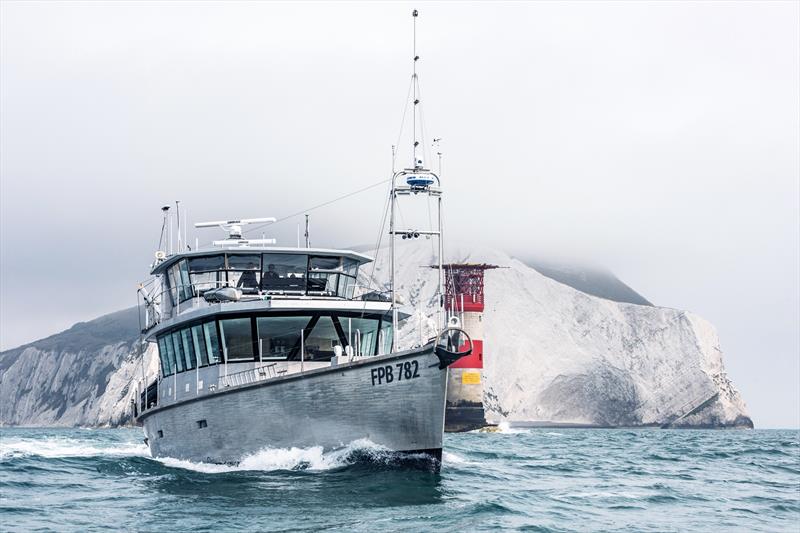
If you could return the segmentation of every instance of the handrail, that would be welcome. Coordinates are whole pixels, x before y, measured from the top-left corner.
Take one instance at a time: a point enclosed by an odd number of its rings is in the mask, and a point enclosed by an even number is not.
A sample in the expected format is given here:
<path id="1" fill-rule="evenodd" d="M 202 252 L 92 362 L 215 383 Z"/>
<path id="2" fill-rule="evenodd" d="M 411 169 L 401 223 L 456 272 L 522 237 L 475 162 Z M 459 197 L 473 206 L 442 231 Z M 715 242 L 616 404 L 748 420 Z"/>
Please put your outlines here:
<path id="1" fill-rule="evenodd" d="M 243 385 L 249 384 L 279 376 L 276 367 L 277 363 L 272 363 L 230 374 L 219 376 L 218 383 L 218 388 Z"/>
<path id="2" fill-rule="evenodd" d="M 213 289 L 229 287 L 236 288 L 236 282 L 226 280 L 222 281 L 205 281 L 186 284 L 182 283 L 174 287 L 167 288 L 153 294 L 145 304 L 145 332 L 160 324 L 164 318 L 172 318 L 179 314 L 182 307 L 186 308 L 186 302 L 192 302 L 188 305 L 193 308 L 200 304 L 206 303 L 201 294 Z M 303 290 L 282 290 L 257 288 L 255 293 L 243 295 L 242 301 L 253 301 L 262 299 L 266 296 L 275 296 L 287 294 L 295 294 L 336 298 L 347 300 L 355 300 L 357 289 L 364 289 L 365 287 L 357 283 L 358 277 L 339 271 L 324 272 L 318 271 L 311 271 L 332 275 L 343 276 L 354 280 L 351 297 L 342 296 L 335 292 L 323 290 L 309 290 L 306 283 Z M 187 287 L 191 289 L 192 296 L 183 300 L 179 300 L 174 306 L 170 304 L 172 291 L 184 291 Z M 319 278 L 306 278 L 310 279 L 321 279 Z"/>

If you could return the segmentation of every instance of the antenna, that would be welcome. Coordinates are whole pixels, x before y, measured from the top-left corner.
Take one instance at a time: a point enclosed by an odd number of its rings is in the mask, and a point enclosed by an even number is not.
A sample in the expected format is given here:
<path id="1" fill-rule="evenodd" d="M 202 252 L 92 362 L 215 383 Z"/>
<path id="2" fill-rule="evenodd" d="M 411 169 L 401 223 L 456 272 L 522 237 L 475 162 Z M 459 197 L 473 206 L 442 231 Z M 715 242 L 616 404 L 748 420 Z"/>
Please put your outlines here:
<path id="1" fill-rule="evenodd" d="M 180 201 L 176 199 L 175 203 L 176 207 L 177 223 L 177 233 L 178 247 L 177 247 L 179 254 L 182 250 L 181 231 L 180 210 L 179 205 Z"/>
<path id="2" fill-rule="evenodd" d="M 305 247 L 308 248 L 310 247 L 309 222 L 309 215 L 305 213 Z"/>
<path id="3" fill-rule="evenodd" d="M 417 148 L 419 144 L 417 136 L 417 126 L 416 128 L 418 107 L 420 101 L 418 96 L 418 78 L 416 69 L 419 58 L 416 52 L 416 21 L 418 16 L 418 12 L 415 8 L 412 13 L 413 23 L 413 72 L 412 76 L 413 94 L 413 109 L 412 118 L 413 140 L 413 168 L 421 168 L 423 162 L 417 158 Z"/>
<path id="4" fill-rule="evenodd" d="M 229 233 L 227 240 L 221 241 L 213 241 L 213 245 L 220 246 L 235 244 L 246 246 L 249 244 L 263 245 L 261 244 L 275 244 L 275 239 L 257 239 L 253 240 L 243 239 L 243 235 L 242 226 L 250 224 L 263 223 L 274 223 L 278 220 L 273 217 L 266 217 L 264 218 L 240 219 L 217 221 L 201 222 L 194 224 L 194 228 L 201 228 L 218 227 Z"/>
<path id="5" fill-rule="evenodd" d="M 184 233 L 183 238 L 184 236 L 183 245 L 189 250 L 191 250 L 191 245 L 190 247 L 187 234 L 188 222 L 189 218 L 188 217 L 188 212 L 186 208 L 184 208 Z"/>
<path id="6" fill-rule="evenodd" d="M 442 156 L 443 154 L 441 150 L 440 144 L 441 138 L 434 138 L 432 146 L 436 149 L 436 153 L 438 158 L 438 169 L 437 173 L 441 178 L 442 172 Z"/>
<path id="7" fill-rule="evenodd" d="M 158 246 L 158 250 L 162 250 L 162 244 L 164 244 L 165 236 L 167 232 L 167 227 L 168 213 L 170 206 L 169 205 L 165 205 L 161 207 L 163 215 L 162 227 Z"/>

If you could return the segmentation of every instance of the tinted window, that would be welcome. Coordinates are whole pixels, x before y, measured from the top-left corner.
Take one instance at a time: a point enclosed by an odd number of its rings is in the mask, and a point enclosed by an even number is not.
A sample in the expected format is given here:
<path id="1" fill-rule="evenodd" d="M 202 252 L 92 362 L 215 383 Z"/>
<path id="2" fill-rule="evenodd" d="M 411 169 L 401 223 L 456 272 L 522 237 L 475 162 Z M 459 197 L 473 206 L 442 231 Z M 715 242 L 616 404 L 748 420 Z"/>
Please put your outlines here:
<path id="1" fill-rule="evenodd" d="M 301 331 L 309 324 L 310 316 L 298 316 L 296 317 L 257 317 L 257 328 L 260 348 L 263 359 L 287 359 L 291 353 L 299 351 Z"/>
<path id="2" fill-rule="evenodd" d="M 169 370 L 169 375 L 173 374 L 177 371 L 176 367 L 174 350 L 170 334 L 164 336 L 162 336 L 160 341 L 164 341 L 163 342 L 165 349 L 165 356 L 168 362 Z"/>
<path id="3" fill-rule="evenodd" d="M 178 302 L 178 293 L 177 291 L 180 284 L 180 280 L 179 275 L 176 279 L 177 270 L 177 266 L 171 266 L 167 271 L 167 275 L 169 282 L 171 298 L 173 303 L 173 305 Z"/>
<path id="4" fill-rule="evenodd" d="M 206 344 L 206 348 L 209 356 L 209 362 L 212 364 L 218 363 L 222 361 L 216 326 L 216 322 L 208 322 L 203 325 L 203 331 Z"/>
<path id="5" fill-rule="evenodd" d="M 250 318 L 239 318 L 235 319 L 225 319 L 219 321 L 222 338 L 223 353 L 225 354 L 228 361 L 245 360 L 254 360 L 253 353 L 251 323 Z"/>
<path id="6" fill-rule="evenodd" d="M 305 360 L 330 360 L 334 355 L 334 346 L 342 345 L 332 320 L 330 316 L 322 316 L 316 323 L 313 328 L 306 336 L 304 340 L 305 356 Z"/>
<path id="7" fill-rule="evenodd" d="M 314 257 L 313 256 L 309 258 L 309 270 L 336 270 L 340 268 L 341 264 L 341 259 L 338 257 L 324 257 L 322 256 Z"/>
<path id="8" fill-rule="evenodd" d="M 225 281 L 225 273 L 213 271 L 212 272 L 194 273 L 190 274 L 192 284 L 194 289 L 198 295 L 201 295 L 208 290 L 225 286 L 224 279 Z"/>
<path id="9" fill-rule="evenodd" d="M 343 258 L 343 268 L 345 273 L 351 276 L 357 276 L 358 268 L 358 262 L 352 259 Z"/>
<path id="10" fill-rule="evenodd" d="M 356 278 L 345 275 L 340 275 L 338 281 L 338 285 L 336 293 L 340 297 L 348 299 L 352 299 L 354 295 L 356 284 Z"/>
<path id="11" fill-rule="evenodd" d="M 189 272 L 204 272 L 220 270 L 224 270 L 225 266 L 225 260 L 224 255 L 220 254 L 220 255 L 207 256 L 188 258 Z"/>
<path id="12" fill-rule="evenodd" d="M 307 256 L 303 255 L 287 254 L 263 254 L 261 287 L 263 290 L 282 291 L 305 291 L 305 282 L 307 263 Z"/>
<path id="13" fill-rule="evenodd" d="M 192 289 L 190 283 L 189 275 L 186 261 L 182 260 L 171 267 L 168 272 L 171 290 L 174 299 L 177 294 L 177 301 L 182 302 L 192 297 Z"/>
<path id="14" fill-rule="evenodd" d="M 261 270 L 261 256 L 257 254 L 250 255 L 230 254 L 228 256 L 228 269 L 233 270 Z"/>
<path id="15" fill-rule="evenodd" d="M 347 345 L 346 335 L 341 327 L 337 329 L 334 320 L 328 316 L 269 316 L 257 318 L 258 343 L 262 359 L 287 359 L 300 360 L 301 345 L 304 348 L 304 360 L 329 360 L 334 354 L 334 347 Z"/>
<path id="16" fill-rule="evenodd" d="M 183 347 L 185 360 L 185 369 L 194 369 L 196 366 L 196 360 L 193 342 L 191 334 L 191 330 L 189 328 L 181 330 L 182 343 Z"/>
<path id="17" fill-rule="evenodd" d="M 182 341 L 179 332 L 175 332 L 170 335 L 172 341 L 177 369 L 178 372 L 183 372 L 185 369 L 185 362 L 182 345 Z"/>
<path id="18" fill-rule="evenodd" d="M 203 331 L 202 326 L 198 325 L 191 328 L 191 334 L 193 343 L 199 366 L 205 366 L 209 364 L 206 344 Z"/>
<path id="19" fill-rule="evenodd" d="M 161 372 L 162 376 L 167 376 L 172 374 L 169 364 L 169 360 L 167 356 L 166 349 L 166 344 L 163 336 L 158 339 L 159 354 L 159 358 L 161 366 Z"/>
<path id="20" fill-rule="evenodd" d="M 391 353 L 391 349 L 393 334 L 392 322 L 388 320 L 383 320 L 381 323 L 381 327 L 379 335 L 378 351 L 378 355 L 381 355 Z"/>
<path id="21" fill-rule="evenodd" d="M 353 348 L 356 354 L 363 355 L 374 355 L 378 336 L 378 320 L 366 318 L 340 318 L 343 327 L 352 341 Z"/>
<path id="22" fill-rule="evenodd" d="M 230 271 L 227 273 L 228 277 L 228 285 L 241 289 L 244 294 L 252 294 L 257 293 L 260 285 L 261 273 L 257 271 Z"/>
<path id="23" fill-rule="evenodd" d="M 181 295 L 181 301 L 189 299 L 193 297 L 193 291 L 191 285 L 187 263 L 185 260 L 181 260 L 178 264 L 179 271 L 180 277 L 180 285 L 179 292 Z"/>
<path id="24" fill-rule="evenodd" d="M 319 272 L 309 272 L 309 277 L 307 281 L 307 290 L 310 292 L 324 293 L 324 295 L 337 295 L 337 285 L 339 278 L 339 274 L 335 273 Z"/>

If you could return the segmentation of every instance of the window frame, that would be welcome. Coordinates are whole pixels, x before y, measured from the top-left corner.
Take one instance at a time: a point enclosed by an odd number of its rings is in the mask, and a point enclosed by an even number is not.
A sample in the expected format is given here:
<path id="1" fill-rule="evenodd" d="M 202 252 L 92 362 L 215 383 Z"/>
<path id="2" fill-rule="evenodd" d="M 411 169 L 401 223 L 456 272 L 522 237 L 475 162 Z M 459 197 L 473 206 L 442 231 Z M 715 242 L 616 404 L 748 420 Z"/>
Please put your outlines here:
<path id="1" fill-rule="evenodd" d="M 219 334 L 220 332 L 221 350 L 224 360 L 229 363 L 250 362 L 257 361 L 257 353 L 253 337 L 253 321 L 252 316 L 232 316 L 226 315 L 217 319 Z M 250 340 L 250 358 L 241 358 L 233 359 L 229 358 L 230 350 L 228 346 L 227 337 L 225 333 L 223 323 L 227 321 L 243 320 L 248 318 L 250 319 L 248 325 Z M 248 343 L 243 343 L 242 348 L 246 347 Z"/>
<path id="2" fill-rule="evenodd" d="M 164 377 L 204 367 L 229 363 L 243 363 L 271 361 L 299 361 L 299 344 L 291 348 L 285 358 L 266 357 L 259 355 L 258 318 L 300 317 L 307 318 L 303 330 L 307 338 L 322 318 L 328 317 L 333 324 L 341 347 L 346 348 L 351 340 L 356 351 L 355 331 L 351 331 L 352 339 L 348 339 L 347 318 L 375 321 L 375 328 L 370 330 L 375 339 L 370 339 L 368 356 L 381 355 L 381 332 L 388 325 L 391 329 L 391 320 L 386 313 L 361 313 L 357 311 L 336 312 L 336 311 L 281 310 L 270 312 L 242 313 L 233 313 L 187 322 L 166 332 L 160 333 L 156 339 L 159 349 L 159 357 L 163 358 L 165 354 L 161 351 L 161 341 L 164 341 L 167 360 L 167 369 L 170 373 Z M 226 359 L 226 350 L 222 322 L 234 319 L 250 319 L 250 329 L 252 358 Z M 194 333 L 197 326 L 199 342 L 201 332 L 208 364 L 200 364 L 197 348 L 194 344 Z M 194 357 L 195 367 L 186 368 L 186 356 L 183 335 L 185 330 L 192 345 L 190 355 Z M 213 353 L 216 340 L 217 354 Z M 174 345 L 178 338 L 178 348 Z M 385 339 L 383 345 L 388 346 Z"/>

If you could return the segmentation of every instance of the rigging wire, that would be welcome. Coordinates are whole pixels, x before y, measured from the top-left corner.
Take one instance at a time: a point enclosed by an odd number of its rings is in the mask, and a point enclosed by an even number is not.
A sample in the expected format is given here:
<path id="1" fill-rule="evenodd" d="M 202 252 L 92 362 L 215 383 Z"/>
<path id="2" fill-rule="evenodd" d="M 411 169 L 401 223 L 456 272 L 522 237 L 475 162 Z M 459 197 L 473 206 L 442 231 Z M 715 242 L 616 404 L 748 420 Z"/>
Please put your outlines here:
<path id="1" fill-rule="evenodd" d="M 390 208 L 391 198 L 392 200 L 391 191 L 391 185 L 386 196 L 387 200 L 385 204 L 376 242 L 374 258 L 372 262 L 370 274 L 368 278 L 368 282 L 367 289 L 371 291 L 372 290 L 376 280 L 374 275 L 376 267 L 381 244 L 388 215 Z M 367 300 L 365 299 L 362 305 L 361 318 L 363 318 L 366 312 Z"/>
<path id="2" fill-rule="evenodd" d="M 249 233 L 251 232 L 267 226 L 271 226 L 295 217 L 335 203 L 374 188 L 390 181 L 390 179 L 383 179 L 370 185 L 325 202 L 318 204 L 314 206 L 277 219 L 275 222 L 270 222 L 256 226 L 245 231 L 242 233 Z"/>
<path id="3" fill-rule="evenodd" d="M 243 236 L 252 232 L 263 228 L 267 226 L 271 226 L 290 219 L 330 205 L 334 203 L 351 197 L 379 186 L 392 180 L 390 179 L 383 179 L 379 181 L 367 186 L 338 197 L 296 212 L 277 219 L 275 222 L 269 222 L 247 229 L 242 232 Z M 210 244 L 213 241 L 206 241 L 200 245 L 201 248 Z"/>
<path id="4" fill-rule="evenodd" d="M 372 290 L 374 279 L 374 274 L 377 262 L 377 258 L 379 253 L 380 247 L 384 233 L 383 230 L 385 226 L 391 200 L 391 187 L 387 196 L 387 200 L 385 204 L 380 226 L 379 227 L 377 240 L 375 248 L 375 258 L 372 262 L 368 288 Z"/>
<path id="5" fill-rule="evenodd" d="M 399 216 L 401 222 L 401 226 L 406 230 L 411 230 L 412 228 L 408 225 L 406 223 L 403 216 L 401 208 L 399 201 L 396 205 L 397 212 Z M 397 228 L 395 228 L 396 232 Z"/>

